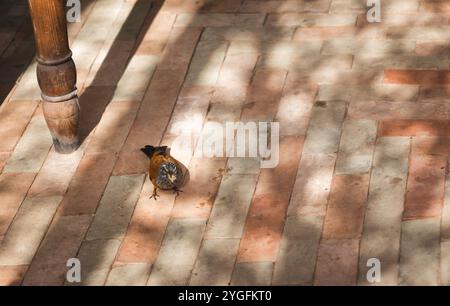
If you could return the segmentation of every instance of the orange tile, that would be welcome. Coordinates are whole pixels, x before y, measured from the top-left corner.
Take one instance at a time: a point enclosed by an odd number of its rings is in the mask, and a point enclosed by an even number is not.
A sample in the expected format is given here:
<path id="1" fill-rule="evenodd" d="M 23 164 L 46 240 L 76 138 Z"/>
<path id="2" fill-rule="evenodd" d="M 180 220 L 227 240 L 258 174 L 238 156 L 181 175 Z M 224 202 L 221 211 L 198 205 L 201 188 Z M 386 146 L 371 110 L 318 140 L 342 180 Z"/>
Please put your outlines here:
<path id="1" fill-rule="evenodd" d="M 450 129 L 450 122 L 446 120 L 384 120 L 380 122 L 379 129 L 379 135 L 382 136 L 444 136 L 449 135 Z"/>
<path id="2" fill-rule="evenodd" d="M 174 195 L 163 192 L 160 192 L 160 197 L 156 201 L 150 198 L 153 191 L 153 186 L 147 176 L 145 183 L 126 234 L 116 257 L 115 265 L 126 263 L 148 263 L 153 264 L 156 259 L 174 203 Z"/>
<path id="3" fill-rule="evenodd" d="M 25 197 L 35 177 L 35 173 L 4 173 L 0 175 L 0 197 L 1 201 L 0 210 L 0 236 L 5 234 L 16 213 Z"/>
<path id="4" fill-rule="evenodd" d="M 338 175 L 333 178 L 330 197 L 326 214 L 323 235 L 324 239 L 331 239 L 335 238 L 344 239 L 359 238 L 362 232 L 369 182 L 369 175 Z"/>
<path id="5" fill-rule="evenodd" d="M 172 214 L 172 218 L 201 218 L 208 219 L 211 208 L 218 190 L 221 179 L 221 175 L 224 171 L 226 164 L 225 158 L 193 158 L 189 166 L 189 181 L 186 186 L 182 189 L 184 191 L 177 197 Z"/>
<path id="6" fill-rule="evenodd" d="M 386 69 L 384 77 L 384 82 L 390 84 L 407 84 L 430 85 L 437 85 L 439 84 L 450 85 L 450 71 L 446 70 L 406 70 L 390 69 Z"/>
<path id="7" fill-rule="evenodd" d="M 8 161 L 11 154 L 10 152 L 0 152 L 0 173 L 1 173 L 4 167 Z"/>
<path id="8" fill-rule="evenodd" d="M 38 251 L 35 256 L 28 270 L 23 283 L 25 285 L 63 285 L 68 269 L 66 265 L 68 259 L 76 257 L 79 248 L 92 219 L 90 215 L 75 216 L 59 216 L 55 217 L 47 232 L 46 236 L 43 240 Z"/>
<path id="9" fill-rule="evenodd" d="M 403 219 L 408 220 L 433 217 L 441 216 L 444 197 L 444 191 L 447 157 L 443 156 L 429 155 L 411 155 L 410 168 L 407 187 Z"/>
<path id="10" fill-rule="evenodd" d="M 28 267 L 26 266 L 0 266 L 0 286 L 18 286 L 20 285 Z"/>
<path id="11" fill-rule="evenodd" d="M 436 155 L 449 156 L 450 152 L 450 136 L 433 136 L 431 137 L 414 137 L 412 143 L 412 155 Z"/>
<path id="12" fill-rule="evenodd" d="M 248 120 L 269 119 L 273 117 L 278 109 L 278 105 L 282 92 L 287 73 L 285 70 L 279 69 L 260 69 L 256 71 L 249 89 L 242 115 L 243 120 Z"/>
<path id="13" fill-rule="evenodd" d="M 82 159 L 70 183 L 66 194 L 58 210 L 58 214 L 65 215 L 88 214 L 94 214 L 107 183 L 117 157 L 112 154 L 104 153 L 106 154 L 97 154 L 85 155 Z"/>
<path id="14" fill-rule="evenodd" d="M 34 101 L 15 101 L 13 102 L 8 102 L 3 105 L 0 110 L 0 122 L 2 122 L 2 127 L 0 130 L 0 151 L 4 152 L 7 151 L 12 151 L 20 138 L 34 113 L 38 105 L 38 103 Z"/>
<path id="15" fill-rule="evenodd" d="M 429 42 L 417 42 L 415 51 L 417 55 L 424 56 L 429 56 L 444 55 L 449 53 L 450 49 L 446 41 L 431 41 Z"/>
<path id="16" fill-rule="evenodd" d="M 290 197 L 294 184 L 303 144 L 303 137 L 285 136 L 280 141 L 280 160 L 278 166 L 272 169 L 262 169 L 248 214 L 238 255 L 238 262 L 275 261 L 277 254 L 283 229 Z"/>
<path id="17" fill-rule="evenodd" d="M 322 240 L 319 249 L 316 267 L 314 285 L 356 285 L 358 265 L 358 257 L 359 241 L 354 239 L 330 239 L 328 240 Z"/>

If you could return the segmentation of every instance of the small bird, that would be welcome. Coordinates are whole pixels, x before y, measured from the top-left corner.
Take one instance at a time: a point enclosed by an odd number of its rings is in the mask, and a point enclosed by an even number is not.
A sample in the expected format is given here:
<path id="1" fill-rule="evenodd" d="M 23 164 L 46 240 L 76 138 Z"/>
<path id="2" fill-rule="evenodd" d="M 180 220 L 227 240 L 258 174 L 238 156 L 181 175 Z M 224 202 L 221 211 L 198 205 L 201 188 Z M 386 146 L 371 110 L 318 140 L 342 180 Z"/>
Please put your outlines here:
<path id="1" fill-rule="evenodd" d="M 145 153 L 150 158 L 149 169 L 149 177 L 154 186 L 153 195 L 149 198 L 153 198 L 156 200 L 159 196 L 157 193 L 157 189 L 168 190 L 173 190 L 178 196 L 181 191 L 179 188 L 183 182 L 183 173 L 181 164 L 167 152 L 168 146 L 160 146 L 156 147 L 149 145 L 147 145 L 140 150 Z"/>

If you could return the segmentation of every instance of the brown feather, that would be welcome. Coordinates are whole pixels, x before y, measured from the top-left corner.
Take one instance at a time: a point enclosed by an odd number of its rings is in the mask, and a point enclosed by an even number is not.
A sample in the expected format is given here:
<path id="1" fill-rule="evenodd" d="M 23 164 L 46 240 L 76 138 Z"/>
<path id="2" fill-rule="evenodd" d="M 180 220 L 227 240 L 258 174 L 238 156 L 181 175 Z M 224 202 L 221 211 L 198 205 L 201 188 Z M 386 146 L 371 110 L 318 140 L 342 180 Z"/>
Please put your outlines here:
<path id="1" fill-rule="evenodd" d="M 162 154 L 154 154 L 150 160 L 149 167 L 149 177 L 153 184 L 156 186 L 156 179 L 158 175 L 159 167 L 160 169 L 161 164 L 168 161 L 174 163 L 174 164 L 181 169 L 180 163 L 175 159 L 171 156 L 166 153 Z"/>

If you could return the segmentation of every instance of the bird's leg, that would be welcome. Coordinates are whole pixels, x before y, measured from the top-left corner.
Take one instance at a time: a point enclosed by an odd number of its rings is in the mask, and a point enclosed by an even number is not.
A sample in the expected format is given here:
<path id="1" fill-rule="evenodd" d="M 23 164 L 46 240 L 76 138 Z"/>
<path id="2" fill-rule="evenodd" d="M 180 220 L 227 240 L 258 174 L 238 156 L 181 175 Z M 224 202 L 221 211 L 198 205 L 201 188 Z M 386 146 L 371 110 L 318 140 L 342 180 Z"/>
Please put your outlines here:
<path id="1" fill-rule="evenodd" d="M 173 191 L 174 189 L 174 193 L 176 193 L 176 197 L 178 197 L 181 192 L 184 192 L 181 190 L 177 188 L 179 187 L 174 187 Z"/>
<path id="2" fill-rule="evenodd" d="M 150 200 L 152 198 L 154 198 L 156 202 L 157 198 L 158 197 L 160 196 L 157 194 L 157 189 L 158 188 L 154 187 L 152 196 L 150 196 Z"/>

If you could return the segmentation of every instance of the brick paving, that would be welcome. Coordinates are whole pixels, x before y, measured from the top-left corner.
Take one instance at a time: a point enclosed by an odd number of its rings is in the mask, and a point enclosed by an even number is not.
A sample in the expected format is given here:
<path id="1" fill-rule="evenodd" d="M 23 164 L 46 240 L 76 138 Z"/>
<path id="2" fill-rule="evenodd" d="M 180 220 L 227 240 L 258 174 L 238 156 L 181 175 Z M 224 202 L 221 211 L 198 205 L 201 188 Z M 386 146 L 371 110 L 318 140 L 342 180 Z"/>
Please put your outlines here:
<path id="1" fill-rule="evenodd" d="M 343 0 L 152 0 L 83 0 L 82 22 L 69 24 L 70 41 L 78 71 L 78 86 L 80 93 L 82 147 L 68 156 L 55 153 L 41 110 L 39 89 L 36 81 L 32 30 L 25 0 L 3 0 L 0 4 L 0 244 L 0 285 L 71 285 L 66 280 L 66 260 L 75 257 L 81 260 L 82 284 L 103 285 L 370 285 L 366 277 L 368 260 L 375 257 L 381 261 L 381 285 L 450 285 L 450 178 L 448 168 L 450 153 L 450 4 L 441 0 L 381 1 L 382 23 L 370 24 L 365 17 L 365 1 Z M 280 161 L 274 169 L 260 169 L 257 158 L 196 157 L 197 148 L 172 147 L 172 154 L 190 169 L 190 181 L 179 198 L 165 192 L 157 202 L 149 198 L 153 188 L 146 173 L 147 159 L 138 149 L 147 144 L 171 144 L 183 131 L 195 125 L 192 141 L 197 143 L 206 122 L 277 120 L 280 124 Z"/>

